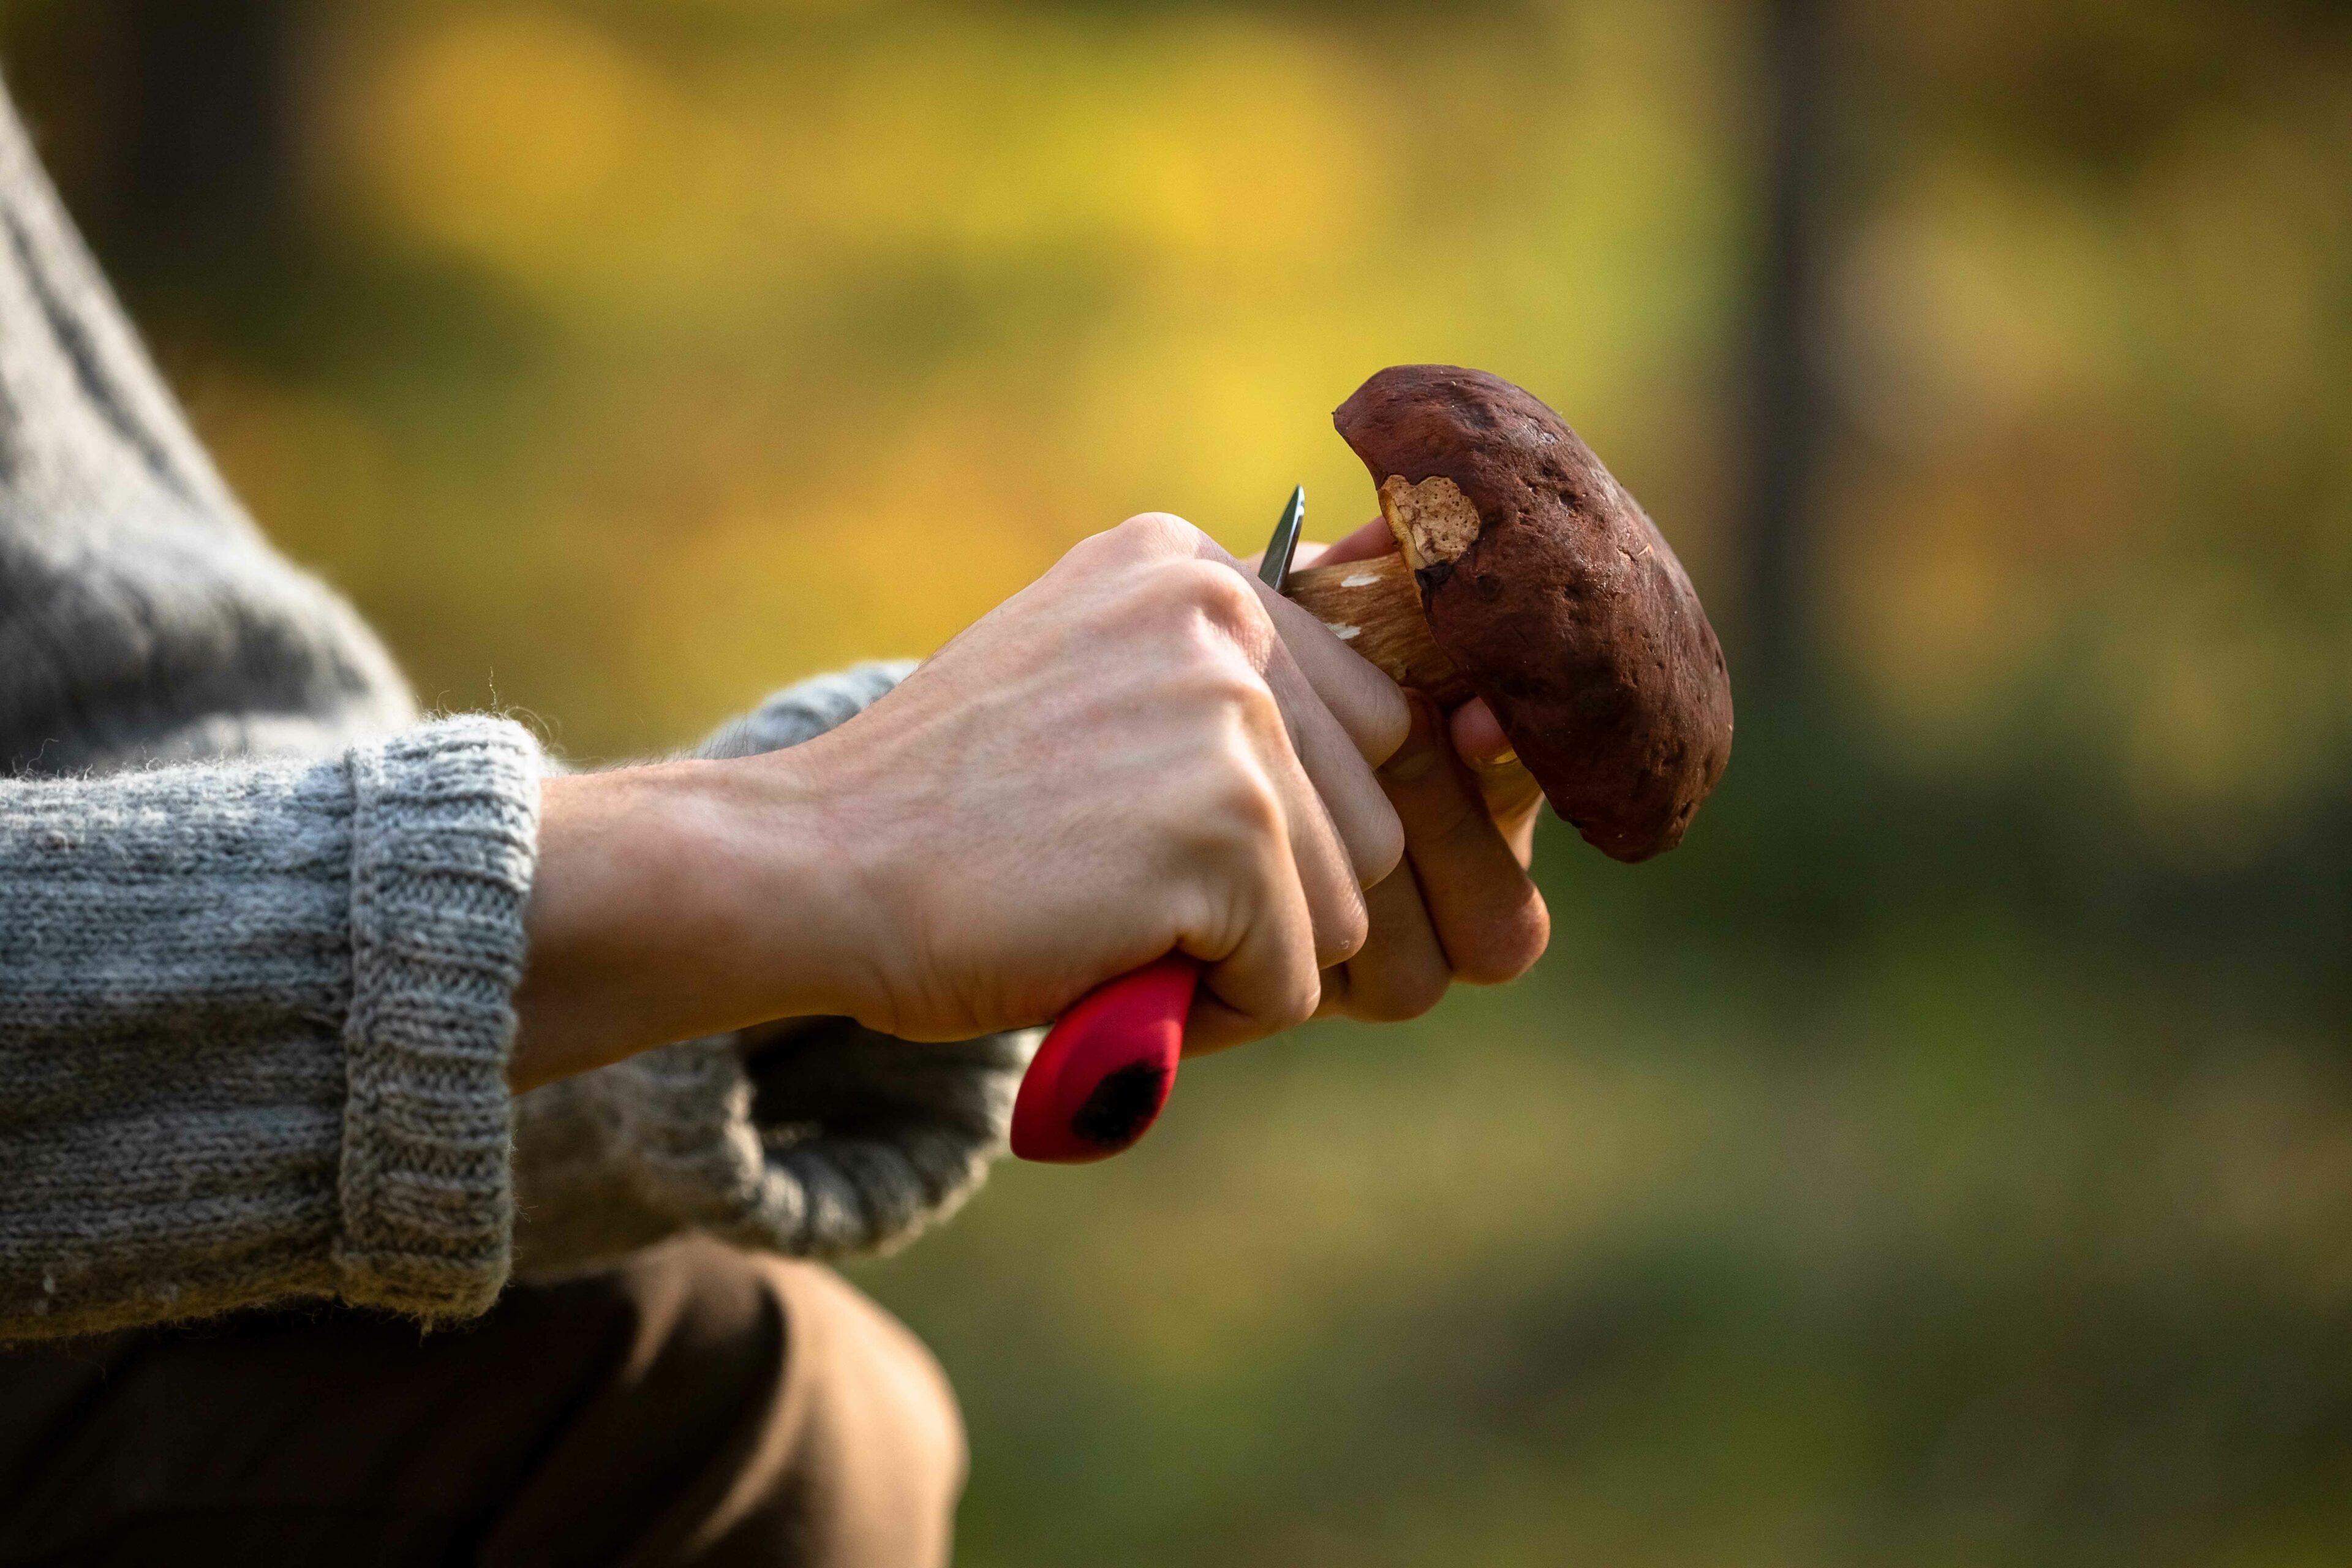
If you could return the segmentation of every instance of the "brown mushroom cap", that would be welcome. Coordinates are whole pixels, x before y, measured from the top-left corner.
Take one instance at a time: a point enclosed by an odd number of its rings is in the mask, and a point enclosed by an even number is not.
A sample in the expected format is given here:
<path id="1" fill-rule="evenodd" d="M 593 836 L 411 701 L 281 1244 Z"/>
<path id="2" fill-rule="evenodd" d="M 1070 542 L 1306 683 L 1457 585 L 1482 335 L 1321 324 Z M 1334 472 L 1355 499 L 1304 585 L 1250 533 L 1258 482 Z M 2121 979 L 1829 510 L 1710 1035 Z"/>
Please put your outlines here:
<path id="1" fill-rule="evenodd" d="M 1678 560 L 1643 510 L 1554 410 L 1516 385 L 1484 372 L 1434 364 L 1383 369 L 1335 411 L 1334 426 L 1368 467 L 1418 582 L 1433 637 L 1492 709 L 1556 810 L 1595 846 L 1620 861 L 1639 861 L 1674 847 L 1727 763 L 1734 721 L 1727 671 L 1717 640 Z"/>

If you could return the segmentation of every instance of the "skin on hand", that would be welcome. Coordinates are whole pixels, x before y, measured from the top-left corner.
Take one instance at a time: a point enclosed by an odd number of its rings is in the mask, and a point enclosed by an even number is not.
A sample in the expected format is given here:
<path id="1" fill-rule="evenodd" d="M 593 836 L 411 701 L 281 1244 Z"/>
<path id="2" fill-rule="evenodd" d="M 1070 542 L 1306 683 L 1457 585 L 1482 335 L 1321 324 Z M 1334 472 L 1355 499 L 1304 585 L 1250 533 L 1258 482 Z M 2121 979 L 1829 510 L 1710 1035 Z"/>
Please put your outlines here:
<path id="1" fill-rule="evenodd" d="M 1232 558 L 1181 520 L 1151 513 L 1081 543 L 1036 582 L 961 635 L 866 713 L 803 746 L 737 762 L 677 763 L 548 781 L 511 1081 L 519 1090 L 667 1042 L 793 1016 L 836 1013 L 907 1039 L 952 1039 L 1048 1020 L 1099 982 L 1180 949 L 1205 963 L 1187 1041 L 1208 1049 L 1276 1033 L 1324 1005 L 1324 973 L 1349 963 L 1372 931 L 1367 899 L 1405 856 L 1407 831 L 1376 768 L 1412 732 L 1412 712 L 1398 688 L 1287 604 L 1265 596 Z"/>

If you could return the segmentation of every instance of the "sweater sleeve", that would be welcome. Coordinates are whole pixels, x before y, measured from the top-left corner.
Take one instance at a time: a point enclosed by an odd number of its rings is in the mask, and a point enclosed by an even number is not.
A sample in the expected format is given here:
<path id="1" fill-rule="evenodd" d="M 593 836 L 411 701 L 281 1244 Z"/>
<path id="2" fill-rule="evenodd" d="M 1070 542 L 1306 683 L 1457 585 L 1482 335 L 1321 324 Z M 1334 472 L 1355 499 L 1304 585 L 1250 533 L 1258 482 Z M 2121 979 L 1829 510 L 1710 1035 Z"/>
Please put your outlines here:
<path id="1" fill-rule="evenodd" d="M 957 1206 L 997 1152 L 1027 1036 L 914 1050 L 835 1023 L 807 1028 L 746 1062 L 731 1037 L 671 1047 L 510 1101 L 503 1083 L 541 760 L 519 729 L 486 719 L 419 726 L 394 661 L 346 603 L 272 551 L 215 473 L 77 235 L 0 87 L 0 1340 L 184 1317 L 287 1296 L 332 1296 L 434 1319 L 481 1310 L 509 1266 L 560 1269 L 692 1226 L 777 1250 L 824 1255 L 892 1246 Z M 872 666 L 792 689 L 712 740 L 704 754 L 740 756 L 794 743 L 844 721 L 889 689 L 904 667 Z"/>
<path id="2" fill-rule="evenodd" d="M 101 778 L 0 781 L 0 1339 L 81 1333 L 299 1296 L 331 1297 L 433 1320 L 479 1312 L 502 1286 L 511 1255 L 510 1099 L 504 1079 L 536 837 L 539 752 L 513 723 L 469 716 L 428 723 L 317 760 L 266 760 L 142 770 Z"/>

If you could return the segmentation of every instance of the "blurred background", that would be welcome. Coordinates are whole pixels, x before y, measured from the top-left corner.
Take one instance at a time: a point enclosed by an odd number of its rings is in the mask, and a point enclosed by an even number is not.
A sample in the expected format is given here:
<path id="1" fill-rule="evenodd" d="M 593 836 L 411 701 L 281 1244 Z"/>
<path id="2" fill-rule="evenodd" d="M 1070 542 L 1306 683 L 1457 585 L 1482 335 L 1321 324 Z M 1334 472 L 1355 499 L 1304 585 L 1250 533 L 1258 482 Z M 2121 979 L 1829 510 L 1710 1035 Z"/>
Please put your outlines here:
<path id="1" fill-rule="evenodd" d="M 56 176 L 233 481 L 276 539 L 355 598 L 435 702 L 516 706 L 581 760 L 681 744 L 777 683 L 856 657 L 929 651 L 1090 531 L 1161 507 L 1253 550 L 1297 479 L 1327 539 L 1374 511 L 1327 411 L 1384 363 L 1433 359 L 1492 368 L 1558 405 L 1659 519 L 1725 633 L 1741 709 L 1732 771 L 1675 856 L 1627 869 L 1549 826 L 1538 868 L 1559 931 L 1535 975 L 1390 1030 L 1329 1026 L 1192 1068 L 1163 1128 L 1132 1157 L 1087 1172 L 1009 1167 L 953 1228 L 858 1278 L 927 1334 L 961 1386 L 976 1448 L 962 1557 L 970 1564 L 2326 1564 L 2352 1557 L 2352 30 L 2340 5 L 2293 0 L 1526 0 L 1503 4 L 609 0 L 513 5 L 428 0 L 9 0 L 0 57 Z"/>

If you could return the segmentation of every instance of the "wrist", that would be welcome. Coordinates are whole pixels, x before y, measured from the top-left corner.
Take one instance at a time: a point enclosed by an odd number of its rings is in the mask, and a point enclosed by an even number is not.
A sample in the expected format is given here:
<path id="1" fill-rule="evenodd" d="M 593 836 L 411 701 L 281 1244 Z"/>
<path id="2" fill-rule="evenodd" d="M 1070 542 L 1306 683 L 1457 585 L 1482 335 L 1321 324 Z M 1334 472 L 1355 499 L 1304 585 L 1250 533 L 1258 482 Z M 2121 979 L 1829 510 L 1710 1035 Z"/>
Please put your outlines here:
<path id="1" fill-rule="evenodd" d="M 870 1021 L 878 987 L 872 982 L 883 936 L 861 829 L 845 806 L 856 790 L 824 765 L 834 751 L 819 740 L 736 762 L 699 763 L 698 808 L 688 817 L 692 854 L 705 868 L 712 926 L 699 952 L 710 984 L 751 1010 L 729 1027 L 789 1016 L 846 1016 Z"/>
<path id="2" fill-rule="evenodd" d="M 539 870 L 525 917 L 530 945 L 524 978 L 515 995 L 520 1028 L 508 1078 L 519 1091 L 658 1046 L 783 1016 L 848 1010 L 854 1000 L 842 978 L 856 972 L 840 919 L 856 902 L 842 896 L 835 833 L 812 780 L 781 754 L 730 762 L 687 761 L 544 782 Z"/>

